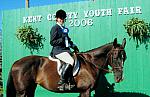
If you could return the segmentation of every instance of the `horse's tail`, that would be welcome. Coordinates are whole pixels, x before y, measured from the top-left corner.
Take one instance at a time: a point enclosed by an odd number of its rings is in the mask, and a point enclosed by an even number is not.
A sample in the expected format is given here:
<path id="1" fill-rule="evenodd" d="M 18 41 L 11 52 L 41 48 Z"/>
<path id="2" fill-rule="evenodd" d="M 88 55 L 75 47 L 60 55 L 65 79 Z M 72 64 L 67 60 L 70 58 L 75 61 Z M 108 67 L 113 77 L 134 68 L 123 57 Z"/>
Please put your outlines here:
<path id="1" fill-rule="evenodd" d="M 16 97 L 16 92 L 13 81 L 13 77 L 12 76 L 11 71 L 10 71 L 7 82 L 6 93 L 6 97 Z"/>

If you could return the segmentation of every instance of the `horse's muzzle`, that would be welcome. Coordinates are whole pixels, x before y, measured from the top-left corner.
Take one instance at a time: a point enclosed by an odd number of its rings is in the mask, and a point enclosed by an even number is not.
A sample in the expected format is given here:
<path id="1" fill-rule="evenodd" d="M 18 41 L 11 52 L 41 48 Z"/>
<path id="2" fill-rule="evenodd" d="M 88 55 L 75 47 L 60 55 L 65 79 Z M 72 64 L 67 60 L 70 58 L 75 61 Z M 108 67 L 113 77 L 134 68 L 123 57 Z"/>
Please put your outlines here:
<path id="1" fill-rule="evenodd" d="M 115 82 L 118 83 L 122 81 L 123 81 L 124 78 L 122 77 L 120 78 L 115 78 Z"/>

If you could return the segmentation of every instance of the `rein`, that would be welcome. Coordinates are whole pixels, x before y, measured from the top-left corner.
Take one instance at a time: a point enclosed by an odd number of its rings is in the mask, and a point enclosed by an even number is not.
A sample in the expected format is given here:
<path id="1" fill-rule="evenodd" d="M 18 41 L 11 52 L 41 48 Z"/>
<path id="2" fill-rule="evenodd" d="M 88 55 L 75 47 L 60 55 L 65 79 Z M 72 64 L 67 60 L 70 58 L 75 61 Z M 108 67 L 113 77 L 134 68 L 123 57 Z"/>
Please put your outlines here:
<path id="1" fill-rule="evenodd" d="M 123 66 L 123 64 L 122 66 L 123 62 L 122 60 L 121 67 L 117 66 L 116 67 L 113 63 L 113 57 L 111 53 L 113 51 L 114 51 L 116 50 L 110 50 L 107 55 L 107 57 L 104 63 L 104 65 L 102 65 L 102 67 L 96 65 L 91 62 L 88 60 L 83 56 L 81 56 L 83 59 L 90 63 L 92 63 L 92 65 L 94 65 L 95 66 L 97 70 L 101 70 L 100 69 L 109 73 L 112 73 L 114 69 L 118 69 L 122 70 Z M 104 66 L 106 65 L 109 58 L 110 56 L 111 59 L 110 64 L 112 67 L 111 71 L 110 69 L 105 69 Z M 120 51 L 125 49 L 118 49 L 117 51 L 120 50 Z M 85 52 L 84 54 L 86 54 Z"/>
<path id="2" fill-rule="evenodd" d="M 94 66 L 95 66 L 96 70 L 100 70 L 100 69 L 109 73 L 112 73 L 113 72 L 112 69 L 110 70 L 104 68 L 96 65 L 91 62 L 81 55 L 82 58 L 86 61 L 90 63 Z M 107 55 L 107 57 L 103 66 L 105 66 L 107 62 L 109 57 Z M 85 52 L 84 54 L 86 54 Z"/>
<path id="3" fill-rule="evenodd" d="M 100 69 L 106 72 L 111 73 L 113 72 L 112 68 L 110 71 L 110 69 L 106 69 L 102 67 L 105 66 L 107 62 L 109 57 L 107 57 L 105 61 L 104 65 L 100 66 L 96 66 L 98 65 L 92 64 L 98 69 L 96 70 L 100 70 Z"/>

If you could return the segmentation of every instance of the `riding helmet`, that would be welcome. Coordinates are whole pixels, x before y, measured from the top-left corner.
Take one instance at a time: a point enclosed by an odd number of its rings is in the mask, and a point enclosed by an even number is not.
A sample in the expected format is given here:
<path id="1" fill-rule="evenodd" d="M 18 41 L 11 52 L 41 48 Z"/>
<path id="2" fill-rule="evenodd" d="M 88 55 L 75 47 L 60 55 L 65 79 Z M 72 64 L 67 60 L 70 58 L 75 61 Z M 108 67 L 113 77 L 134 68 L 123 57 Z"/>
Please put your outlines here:
<path id="1" fill-rule="evenodd" d="M 66 12 L 63 10 L 61 9 L 57 11 L 56 14 L 56 18 L 65 19 L 66 17 Z"/>

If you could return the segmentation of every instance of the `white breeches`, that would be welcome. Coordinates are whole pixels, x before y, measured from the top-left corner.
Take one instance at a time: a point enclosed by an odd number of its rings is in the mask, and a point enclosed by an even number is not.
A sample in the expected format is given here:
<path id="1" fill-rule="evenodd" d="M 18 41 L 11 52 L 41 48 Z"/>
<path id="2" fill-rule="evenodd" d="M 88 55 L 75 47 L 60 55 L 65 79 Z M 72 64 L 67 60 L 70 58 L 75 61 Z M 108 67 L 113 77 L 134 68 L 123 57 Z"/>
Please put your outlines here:
<path id="1" fill-rule="evenodd" d="M 66 63 L 67 63 L 73 66 L 74 62 L 74 60 L 68 52 L 63 52 L 54 56 L 56 56 L 56 58 L 60 59 L 60 60 L 65 62 Z"/>

